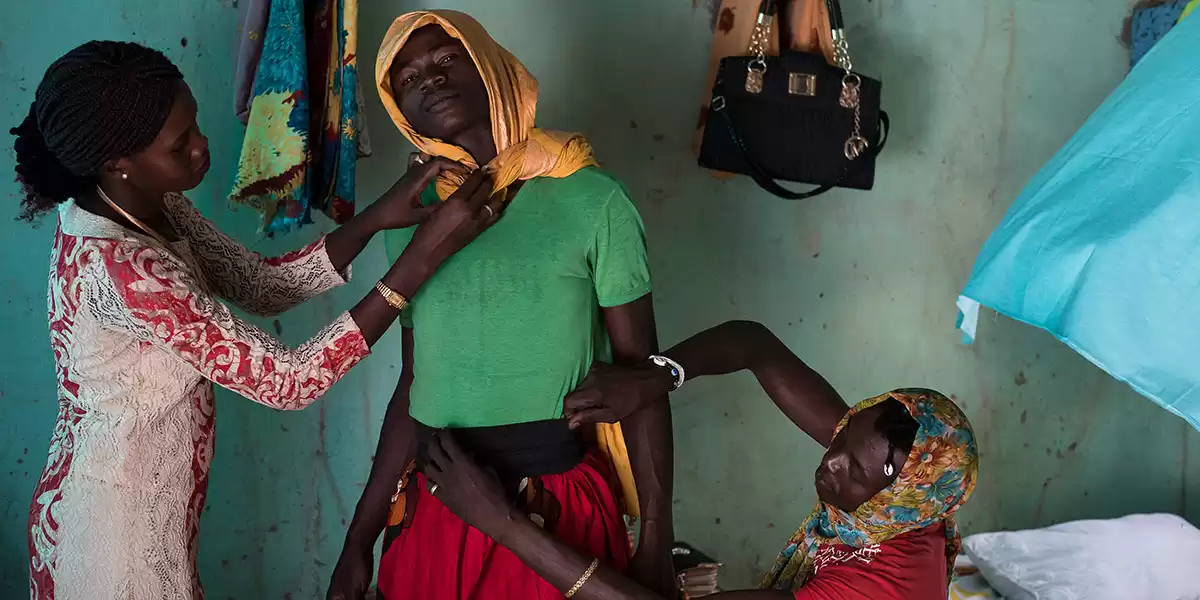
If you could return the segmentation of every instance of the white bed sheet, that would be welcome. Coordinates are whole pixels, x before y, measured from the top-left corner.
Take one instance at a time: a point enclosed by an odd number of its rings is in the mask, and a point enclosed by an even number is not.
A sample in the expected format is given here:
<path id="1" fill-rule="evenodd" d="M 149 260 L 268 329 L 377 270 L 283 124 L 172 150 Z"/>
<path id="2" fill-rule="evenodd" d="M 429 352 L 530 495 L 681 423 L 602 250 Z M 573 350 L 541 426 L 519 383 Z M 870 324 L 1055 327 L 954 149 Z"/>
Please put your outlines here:
<path id="1" fill-rule="evenodd" d="M 955 562 L 955 571 L 950 584 L 948 596 L 949 600 L 1005 600 L 1002 596 L 992 588 L 977 567 L 971 562 L 970 558 L 961 554 Z"/>

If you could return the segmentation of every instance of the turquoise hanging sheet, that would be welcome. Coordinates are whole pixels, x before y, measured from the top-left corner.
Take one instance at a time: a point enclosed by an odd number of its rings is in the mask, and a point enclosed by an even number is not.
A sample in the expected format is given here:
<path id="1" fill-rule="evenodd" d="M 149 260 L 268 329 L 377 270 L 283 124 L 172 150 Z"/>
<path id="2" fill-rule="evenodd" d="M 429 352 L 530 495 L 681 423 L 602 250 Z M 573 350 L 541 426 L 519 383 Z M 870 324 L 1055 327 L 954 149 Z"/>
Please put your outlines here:
<path id="1" fill-rule="evenodd" d="M 980 305 L 1049 331 L 1113 376 L 1200 429 L 1200 18 L 1185 18 L 1140 61 L 1126 79 L 1023 191 L 983 248 L 959 300 L 960 326 L 968 342 L 974 338 Z"/>

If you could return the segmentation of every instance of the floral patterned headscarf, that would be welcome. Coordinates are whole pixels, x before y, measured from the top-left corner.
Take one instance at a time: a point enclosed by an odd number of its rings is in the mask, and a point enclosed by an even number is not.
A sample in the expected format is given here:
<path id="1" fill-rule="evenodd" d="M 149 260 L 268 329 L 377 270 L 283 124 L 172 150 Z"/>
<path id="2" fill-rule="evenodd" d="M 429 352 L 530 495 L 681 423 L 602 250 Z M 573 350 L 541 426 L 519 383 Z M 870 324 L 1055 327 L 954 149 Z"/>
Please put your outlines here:
<path id="1" fill-rule="evenodd" d="M 794 535 L 762 582 L 761 587 L 782 590 L 798 590 L 814 575 L 814 560 L 820 545 L 842 544 L 857 548 L 876 545 L 905 533 L 941 523 L 945 524 L 947 566 L 950 571 L 961 546 L 961 539 L 953 515 L 968 499 L 976 484 L 978 465 L 976 441 L 970 423 L 958 406 L 938 392 L 920 389 L 896 391 L 860 402 L 845 415 L 836 430 L 835 436 L 841 433 L 853 415 L 893 398 L 903 404 L 918 424 L 913 446 L 899 475 L 892 484 L 882 490 L 851 514 L 821 501 Z"/>

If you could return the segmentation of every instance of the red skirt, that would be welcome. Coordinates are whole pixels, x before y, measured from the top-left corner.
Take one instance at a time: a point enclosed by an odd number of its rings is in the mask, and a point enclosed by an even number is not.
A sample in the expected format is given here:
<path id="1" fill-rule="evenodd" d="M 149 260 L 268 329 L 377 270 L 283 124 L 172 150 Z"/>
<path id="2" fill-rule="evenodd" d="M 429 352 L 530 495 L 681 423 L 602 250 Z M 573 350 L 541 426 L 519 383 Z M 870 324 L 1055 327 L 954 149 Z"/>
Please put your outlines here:
<path id="1" fill-rule="evenodd" d="M 481 532 L 463 522 L 427 491 L 425 476 L 419 474 L 409 483 L 416 486 L 411 525 L 391 541 L 380 560 L 379 589 L 385 600 L 557 600 L 565 597 L 506 549 Z M 610 483 L 611 465 L 600 455 L 591 451 L 582 463 L 564 473 L 540 477 L 540 490 L 552 497 L 560 511 L 551 530 L 571 547 L 622 571 L 628 566 L 629 548 L 624 521 L 617 507 L 615 489 Z"/>

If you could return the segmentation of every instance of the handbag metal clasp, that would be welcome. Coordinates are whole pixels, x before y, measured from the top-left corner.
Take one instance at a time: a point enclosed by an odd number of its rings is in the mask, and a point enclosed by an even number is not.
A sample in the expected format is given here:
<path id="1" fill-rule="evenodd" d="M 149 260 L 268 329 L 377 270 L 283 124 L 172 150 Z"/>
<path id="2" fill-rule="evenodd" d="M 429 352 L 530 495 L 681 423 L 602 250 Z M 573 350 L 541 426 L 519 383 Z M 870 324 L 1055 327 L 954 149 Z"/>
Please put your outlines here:
<path id="1" fill-rule="evenodd" d="M 764 88 L 764 77 L 767 70 L 766 53 L 769 43 L 769 35 L 773 21 L 773 16 L 768 12 L 759 12 L 752 36 L 749 51 L 755 57 L 747 64 L 747 72 L 744 89 L 749 93 L 754 94 L 760 94 Z M 764 2 L 763 6 L 769 8 L 769 3 Z"/>
<path id="2" fill-rule="evenodd" d="M 847 71 L 842 80 L 842 90 L 839 99 L 839 104 L 844 108 L 853 109 L 857 109 L 859 105 L 860 92 L 862 81 L 858 75 Z"/>
<path id="3" fill-rule="evenodd" d="M 869 147 L 869 143 L 867 139 L 855 133 L 844 143 L 844 153 L 847 159 L 852 161 L 863 155 Z"/>
<path id="4" fill-rule="evenodd" d="M 788 93 L 791 95 L 808 96 L 816 96 L 817 78 L 813 74 L 790 72 L 788 82 Z"/>
<path id="5" fill-rule="evenodd" d="M 754 94 L 758 94 L 762 92 L 764 88 L 764 77 L 767 70 L 767 66 L 765 60 L 759 59 L 755 59 L 750 61 L 747 67 L 747 74 L 745 84 L 745 90 L 749 93 Z"/>

